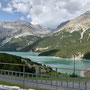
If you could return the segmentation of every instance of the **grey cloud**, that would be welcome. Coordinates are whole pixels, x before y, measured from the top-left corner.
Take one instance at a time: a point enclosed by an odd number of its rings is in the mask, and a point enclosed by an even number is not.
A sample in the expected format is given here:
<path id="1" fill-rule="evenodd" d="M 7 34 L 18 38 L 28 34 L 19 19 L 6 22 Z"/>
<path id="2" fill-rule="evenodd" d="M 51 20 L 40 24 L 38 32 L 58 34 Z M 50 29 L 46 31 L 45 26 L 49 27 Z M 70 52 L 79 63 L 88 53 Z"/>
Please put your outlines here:
<path id="1" fill-rule="evenodd" d="M 63 7 L 68 11 L 68 12 L 72 14 L 73 13 L 77 12 L 79 9 L 80 11 L 80 9 L 82 6 L 82 4 L 76 1 L 72 2 L 65 3 L 67 4 Z"/>
<path id="2" fill-rule="evenodd" d="M 31 18 L 32 20 L 31 24 L 32 23 L 35 24 L 39 24 L 47 28 L 55 28 L 62 22 L 67 20 L 72 19 L 78 16 L 84 12 L 88 10 L 90 10 L 90 1 L 88 0 L 10 0 L 9 4 L 7 5 L 6 10 L 8 10 L 8 12 L 11 10 L 7 8 L 11 8 L 12 11 L 13 9 L 13 12 L 20 12 L 26 15 L 27 18 Z"/>

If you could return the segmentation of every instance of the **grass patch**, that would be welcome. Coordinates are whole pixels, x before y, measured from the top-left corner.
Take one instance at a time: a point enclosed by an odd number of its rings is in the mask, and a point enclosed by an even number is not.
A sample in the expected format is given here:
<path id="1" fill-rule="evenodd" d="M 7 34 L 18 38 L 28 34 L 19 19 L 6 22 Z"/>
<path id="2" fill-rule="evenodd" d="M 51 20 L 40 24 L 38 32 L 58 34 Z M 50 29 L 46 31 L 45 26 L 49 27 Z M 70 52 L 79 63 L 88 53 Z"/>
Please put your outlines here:
<path id="1" fill-rule="evenodd" d="M 0 84 L 10 86 L 17 86 L 21 88 L 22 86 L 21 85 L 8 82 L 0 80 Z"/>

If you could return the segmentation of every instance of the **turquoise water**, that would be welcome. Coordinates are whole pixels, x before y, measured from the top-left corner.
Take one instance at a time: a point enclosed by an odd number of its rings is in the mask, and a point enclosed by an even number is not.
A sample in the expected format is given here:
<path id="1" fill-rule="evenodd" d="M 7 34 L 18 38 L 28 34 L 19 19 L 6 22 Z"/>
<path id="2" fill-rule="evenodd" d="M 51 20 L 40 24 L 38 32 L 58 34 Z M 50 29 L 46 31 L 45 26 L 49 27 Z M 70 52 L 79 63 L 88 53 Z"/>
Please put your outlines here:
<path id="1" fill-rule="evenodd" d="M 26 58 L 32 59 L 31 60 L 39 63 L 44 64 L 48 66 L 54 67 L 67 68 L 72 68 L 73 70 L 73 66 L 74 62 L 73 63 L 74 60 L 70 59 L 66 59 L 58 58 L 43 56 L 38 56 L 38 53 L 34 53 L 24 52 L 0 52 L 1 53 L 6 53 L 19 56 Z M 90 61 L 82 60 L 75 60 L 76 65 L 75 64 L 76 69 L 84 69 L 90 67 Z M 66 73 L 71 74 L 74 72 L 71 70 L 60 70 L 59 68 L 58 72 Z M 79 71 L 75 71 L 77 72 L 75 73 L 79 75 L 81 73 Z"/>

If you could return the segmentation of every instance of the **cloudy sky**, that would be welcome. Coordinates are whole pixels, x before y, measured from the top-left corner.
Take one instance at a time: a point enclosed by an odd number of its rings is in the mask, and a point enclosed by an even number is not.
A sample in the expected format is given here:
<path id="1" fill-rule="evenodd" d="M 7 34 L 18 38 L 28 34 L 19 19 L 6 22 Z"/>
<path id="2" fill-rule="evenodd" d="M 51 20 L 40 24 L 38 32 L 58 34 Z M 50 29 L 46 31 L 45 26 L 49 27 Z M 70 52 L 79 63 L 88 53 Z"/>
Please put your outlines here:
<path id="1" fill-rule="evenodd" d="M 25 20 L 31 22 L 33 24 L 39 24 L 44 27 L 49 28 L 56 28 L 61 22 L 72 19 L 76 17 L 85 12 L 90 10 L 90 0 L 0 0 L 0 21 L 14 21 L 21 20 L 21 21 Z"/>

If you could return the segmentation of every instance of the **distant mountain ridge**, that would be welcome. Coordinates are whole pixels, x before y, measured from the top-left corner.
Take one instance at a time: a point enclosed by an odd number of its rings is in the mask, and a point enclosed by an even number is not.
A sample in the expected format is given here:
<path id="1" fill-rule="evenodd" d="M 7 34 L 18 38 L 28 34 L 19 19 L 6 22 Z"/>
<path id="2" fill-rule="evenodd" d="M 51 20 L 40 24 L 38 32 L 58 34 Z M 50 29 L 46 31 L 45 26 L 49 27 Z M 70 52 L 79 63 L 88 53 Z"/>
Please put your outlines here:
<path id="1" fill-rule="evenodd" d="M 24 47 L 31 44 L 32 43 L 36 40 L 36 37 L 38 40 L 38 37 L 41 37 L 46 35 L 50 33 L 52 31 L 45 29 L 39 25 L 34 25 L 28 22 L 24 21 L 17 21 L 15 22 L 0 22 L 0 45 L 1 49 L 0 50 L 6 50 L 4 49 L 9 50 L 10 50 L 10 48 L 14 47 L 15 49 L 13 49 L 14 51 L 17 47 L 17 50 L 21 50 L 19 49 Z M 24 44 L 23 47 L 21 47 L 20 43 L 23 43 Z M 8 49 L 6 49 L 7 47 Z"/>
<path id="2" fill-rule="evenodd" d="M 57 29 L 54 30 L 50 29 L 46 29 L 42 27 L 39 25 L 34 25 L 28 22 L 24 21 L 17 21 L 15 22 L 0 22 L 0 48 L 1 46 L 0 50 L 4 50 L 17 51 L 22 49 L 29 45 L 33 46 L 32 45 L 35 43 L 33 42 L 38 42 L 37 40 L 41 39 L 40 38 L 53 33 L 53 32 L 57 30 Z M 63 24 L 64 26 L 64 23 Z M 61 27 L 61 24 L 60 25 Z"/>
<path id="3" fill-rule="evenodd" d="M 72 54 L 76 54 L 76 55 L 81 57 L 81 55 L 82 57 L 85 53 L 90 52 L 90 11 L 87 12 L 72 20 L 65 24 L 62 28 L 58 29 L 55 33 L 49 36 L 44 37 L 43 40 L 38 43 L 39 44 L 35 47 L 36 51 L 37 49 L 43 52 L 44 51 L 49 52 L 49 49 L 51 53 L 52 50 L 57 50 L 57 52 L 51 55 L 50 53 L 47 55 L 50 56 L 54 55 L 53 56 L 68 58 L 70 58 L 74 55 Z M 45 55 L 43 54 L 45 53 L 41 54 L 39 55 Z M 42 47 L 42 51 L 41 49 Z M 46 53 L 45 54 L 46 56 Z"/>
<path id="4" fill-rule="evenodd" d="M 0 50 L 12 50 L 12 51 L 32 51 L 32 50 L 36 52 L 36 51 L 39 51 L 39 52 L 49 52 L 48 54 L 49 54 L 48 56 L 57 56 L 57 57 L 71 58 L 73 56 L 73 54 L 75 54 L 78 55 L 78 58 L 79 56 L 83 56 L 83 54 L 87 53 L 87 52 L 90 52 L 90 11 L 87 12 L 79 16 L 76 18 L 72 20 L 61 23 L 57 28 L 56 30 L 45 30 L 42 27 L 38 25 L 38 26 L 34 26 L 31 24 L 30 23 L 22 22 L 22 24 L 17 23 L 16 24 L 14 23 L 15 26 L 15 30 L 14 31 L 18 31 L 18 32 L 14 32 L 14 34 L 11 34 L 12 36 L 15 35 L 14 38 L 11 39 L 8 43 L 4 44 L 3 46 L 1 46 Z M 13 29 L 11 29 L 10 25 L 8 25 L 8 28 L 10 28 L 10 30 L 12 30 L 13 33 Z M 19 25 L 20 28 L 19 28 L 19 31 L 17 26 Z M 39 27 L 40 28 L 40 30 L 35 27 Z M 52 51 L 55 51 L 54 54 L 52 53 Z M 28 33 L 27 32 L 32 33 L 28 35 Z M 53 54 L 51 55 L 50 52 Z M 8 33 L 9 31 L 5 33 Z M 19 32 L 19 35 L 18 35 L 18 32 Z M 1 25 L 2 27 L 3 25 Z M 33 28 L 35 28 L 34 30 Z M 29 31 L 29 29 L 31 30 Z M 49 52 L 49 50 L 51 51 Z M 41 53 L 40 55 L 42 55 Z M 11 31 L 10 32 L 11 33 Z"/>
<path id="5" fill-rule="evenodd" d="M 90 11 L 87 11 L 87 12 L 83 14 L 75 19 L 67 23 L 64 27 L 60 28 L 60 30 L 68 30 L 66 31 L 73 33 L 71 32 L 82 30 L 81 36 L 81 40 L 82 39 L 85 31 L 90 28 Z"/>
<path id="6" fill-rule="evenodd" d="M 57 30 L 62 28 L 63 27 L 68 23 L 71 22 L 69 20 L 64 22 L 63 22 L 59 25 L 58 26 L 56 29 L 57 29 Z"/>
<path id="7" fill-rule="evenodd" d="M 11 39 L 9 38 L 14 38 L 12 37 L 17 38 L 23 36 L 23 37 L 29 35 L 37 36 L 41 36 L 49 33 L 50 31 L 46 29 L 45 29 L 39 25 L 32 25 L 31 23 L 24 21 L 18 21 L 14 22 L 1 22 L 0 25 L 0 39 L 5 39 L 6 37 L 7 41 Z"/>

